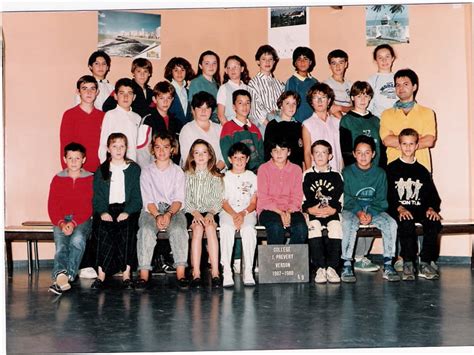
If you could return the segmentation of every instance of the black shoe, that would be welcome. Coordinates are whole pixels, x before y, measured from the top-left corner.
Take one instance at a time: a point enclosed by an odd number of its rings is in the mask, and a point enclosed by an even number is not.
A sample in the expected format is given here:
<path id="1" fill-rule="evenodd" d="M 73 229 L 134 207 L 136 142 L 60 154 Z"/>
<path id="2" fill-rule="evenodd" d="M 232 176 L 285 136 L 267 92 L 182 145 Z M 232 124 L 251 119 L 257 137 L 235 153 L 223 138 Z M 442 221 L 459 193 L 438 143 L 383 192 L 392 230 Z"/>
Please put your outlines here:
<path id="1" fill-rule="evenodd" d="M 91 287 L 91 289 L 103 289 L 104 287 L 104 282 L 101 280 L 97 278 L 92 284 Z"/>
<path id="2" fill-rule="evenodd" d="M 128 290 L 132 290 L 134 287 L 134 285 L 131 279 L 127 279 L 122 281 L 122 288 Z"/>
<path id="3" fill-rule="evenodd" d="M 193 288 L 200 288 L 201 286 L 201 280 L 198 276 L 198 278 L 195 278 L 191 281 L 190 286 Z"/>
<path id="4" fill-rule="evenodd" d="M 177 284 L 180 289 L 184 289 L 189 287 L 189 280 L 185 279 L 187 278 L 182 278 L 178 280 L 177 279 Z"/>
<path id="5" fill-rule="evenodd" d="M 211 284 L 213 288 L 220 288 L 221 286 L 221 281 L 220 277 L 213 277 L 211 281 Z"/>
<path id="6" fill-rule="evenodd" d="M 55 283 L 53 284 L 49 287 L 48 292 L 51 292 L 57 295 L 61 295 L 63 292 L 59 286 Z"/>
<path id="7" fill-rule="evenodd" d="M 173 265 L 172 263 L 164 262 L 162 266 L 162 268 L 166 274 L 174 274 L 176 273 L 176 269 Z"/>
<path id="8" fill-rule="evenodd" d="M 139 278 L 141 279 L 136 280 L 134 286 L 135 290 L 142 290 L 146 288 L 148 284 L 148 281 L 144 281 L 146 280 Z"/>

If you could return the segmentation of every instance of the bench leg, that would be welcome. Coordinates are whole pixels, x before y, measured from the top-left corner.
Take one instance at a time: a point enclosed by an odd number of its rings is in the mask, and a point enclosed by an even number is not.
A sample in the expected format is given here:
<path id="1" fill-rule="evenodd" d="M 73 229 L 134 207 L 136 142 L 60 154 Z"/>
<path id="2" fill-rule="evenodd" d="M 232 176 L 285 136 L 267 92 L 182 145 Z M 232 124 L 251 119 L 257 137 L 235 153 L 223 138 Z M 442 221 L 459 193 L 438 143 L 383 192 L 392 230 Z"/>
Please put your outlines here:
<path id="1" fill-rule="evenodd" d="M 35 265 L 35 269 L 38 270 L 39 270 L 39 264 L 38 247 L 38 241 L 35 240 L 33 243 L 34 243 L 34 249 Z"/>
<path id="2" fill-rule="evenodd" d="M 32 241 L 28 240 L 27 242 L 27 246 L 28 270 L 28 275 L 31 276 L 32 274 L 33 263 L 32 260 Z"/>
<path id="3" fill-rule="evenodd" d="M 13 275 L 13 266 L 12 249 L 12 245 L 11 241 L 5 241 L 6 254 L 7 258 L 7 265 L 8 277 L 12 277 Z"/>

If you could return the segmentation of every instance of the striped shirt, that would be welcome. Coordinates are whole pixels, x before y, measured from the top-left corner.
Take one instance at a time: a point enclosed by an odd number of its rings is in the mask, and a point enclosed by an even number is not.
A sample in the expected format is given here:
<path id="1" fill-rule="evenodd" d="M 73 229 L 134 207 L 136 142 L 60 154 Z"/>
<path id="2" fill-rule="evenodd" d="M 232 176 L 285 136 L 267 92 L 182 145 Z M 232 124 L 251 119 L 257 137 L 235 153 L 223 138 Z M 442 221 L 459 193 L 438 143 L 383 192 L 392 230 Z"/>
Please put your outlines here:
<path id="1" fill-rule="evenodd" d="M 221 211 L 224 194 L 223 178 L 212 175 L 207 169 L 202 171 L 197 171 L 194 173 L 190 172 L 186 172 L 186 194 L 184 212 L 191 213 L 196 210 L 201 213 L 208 212 L 215 214 Z"/>
<path id="2" fill-rule="evenodd" d="M 270 112 L 278 110 L 277 101 L 284 89 L 284 84 L 272 76 L 268 76 L 260 72 L 255 77 L 251 79 L 248 85 L 249 90 L 252 99 L 250 116 L 251 118 L 257 126 L 261 126 Z"/>

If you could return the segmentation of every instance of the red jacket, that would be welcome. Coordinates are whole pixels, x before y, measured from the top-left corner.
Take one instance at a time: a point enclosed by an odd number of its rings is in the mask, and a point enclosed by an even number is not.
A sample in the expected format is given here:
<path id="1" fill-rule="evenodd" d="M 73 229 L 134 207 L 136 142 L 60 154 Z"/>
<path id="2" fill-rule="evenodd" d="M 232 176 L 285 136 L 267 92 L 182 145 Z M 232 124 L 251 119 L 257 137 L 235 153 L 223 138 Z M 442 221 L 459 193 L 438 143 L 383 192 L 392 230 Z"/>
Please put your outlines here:
<path id="1" fill-rule="evenodd" d="M 48 202 L 48 212 L 52 223 L 57 226 L 63 221 L 66 216 L 72 215 L 72 222 L 76 225 L 82 224 L 90 218 L 92 214 L 93 180 L 93 174 L 85 170 L 81 170 L 81 176 L 75 180 L 67 175 L 67 170 L 63 170 L 54 177 L 51 181 Z"/>

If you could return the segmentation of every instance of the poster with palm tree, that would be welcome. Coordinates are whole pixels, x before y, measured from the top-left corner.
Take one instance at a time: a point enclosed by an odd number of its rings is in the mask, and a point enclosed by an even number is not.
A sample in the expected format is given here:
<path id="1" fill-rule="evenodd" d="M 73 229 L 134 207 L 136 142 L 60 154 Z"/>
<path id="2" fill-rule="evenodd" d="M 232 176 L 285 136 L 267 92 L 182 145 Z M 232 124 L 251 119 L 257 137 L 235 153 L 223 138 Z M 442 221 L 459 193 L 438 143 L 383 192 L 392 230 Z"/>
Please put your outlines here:
<path id="1" fill-rule="evenodd" d="M 383 43 L 388 43 L 392 44 L 401 43 L 409 43 L 409 28 L 408 5 L 373 5 L 369 6 L 366 6 L 366 40 L 367 46 L 376 46 Z"/>

